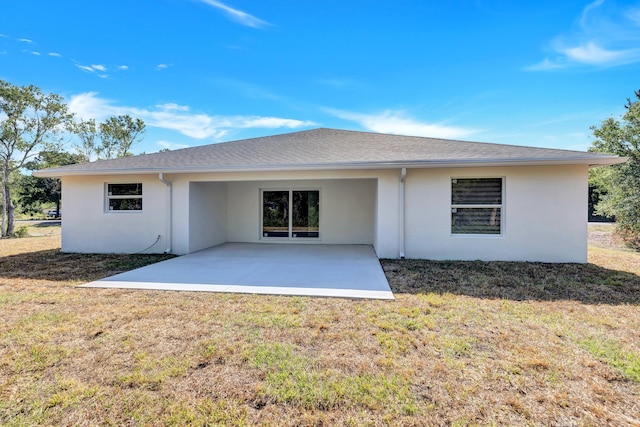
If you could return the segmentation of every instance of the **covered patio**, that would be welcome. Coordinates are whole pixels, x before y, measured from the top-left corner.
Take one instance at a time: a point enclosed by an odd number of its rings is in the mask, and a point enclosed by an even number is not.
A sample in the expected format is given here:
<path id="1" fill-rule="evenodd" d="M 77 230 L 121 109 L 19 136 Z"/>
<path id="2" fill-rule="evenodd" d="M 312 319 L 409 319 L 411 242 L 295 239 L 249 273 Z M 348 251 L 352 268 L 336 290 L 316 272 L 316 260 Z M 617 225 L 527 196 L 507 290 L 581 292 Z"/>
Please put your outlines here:
<path id="1" fill-rule="evenodd" d="M 395 299 L 373 248 L 369 245 L 352 245 L 324 244 L 320 245 L 264 243 L 225 243 L 213 247 L 83 285 L 83 287 L 219 292 L 311 296 L 379 299 Z"/>

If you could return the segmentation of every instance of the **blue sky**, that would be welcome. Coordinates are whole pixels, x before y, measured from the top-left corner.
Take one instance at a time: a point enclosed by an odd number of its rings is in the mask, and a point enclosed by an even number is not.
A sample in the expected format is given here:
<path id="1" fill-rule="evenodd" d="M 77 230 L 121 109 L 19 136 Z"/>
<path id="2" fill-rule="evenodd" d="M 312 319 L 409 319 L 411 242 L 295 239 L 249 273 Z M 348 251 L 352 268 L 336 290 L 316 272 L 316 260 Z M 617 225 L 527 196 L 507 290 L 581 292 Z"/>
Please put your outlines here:
<path id="1" fill-rule="evenodd" d="M 620 117 L 625 100 L 640 88 L 640 2 L 603 0 L 589 1 L 475 1 L 247 0 L 67 0 L 63 2 L 0 0 L 0 78 L 17 85 L 33 85 L 64 96 L 76 116 L 101 120 L 115 114 L 129 114 L 144 120 L 148 127 L 143 141 L 134 147 L 134 152 L 149 152 L 324 127 L 524 145 L 586 150 L 592 140 L 590 128 L 610 116 Z"/>

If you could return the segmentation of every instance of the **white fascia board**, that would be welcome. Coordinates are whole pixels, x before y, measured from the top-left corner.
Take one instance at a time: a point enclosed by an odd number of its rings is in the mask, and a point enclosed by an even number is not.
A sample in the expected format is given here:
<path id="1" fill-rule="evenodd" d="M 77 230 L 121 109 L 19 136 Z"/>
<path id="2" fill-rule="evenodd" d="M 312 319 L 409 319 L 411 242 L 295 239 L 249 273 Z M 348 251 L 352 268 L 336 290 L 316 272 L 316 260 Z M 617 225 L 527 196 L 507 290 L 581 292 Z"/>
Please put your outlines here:
<path id="1" fill-rule="evenodd" d="M 152 174 L 163 173 L 175 174 L 186 173 L 242 172 L 302 171 L 333 170 L 382 169 L 411 168 L 489 167 L 504 166 L 533 166 L 556 165 L 573 165 L 582 164 L 590 166 L 603 166 L 623 163 L 627 161 L 626 157 L 609 156 L 593 157 L 534 159 L 480 159 L 419 161 L 409 162 L 404 161 L 392 162 L 365 162 L 322 164 L 292 165 L 270 165 L 215 167 L 209 168 L 198 167 L 160 168 L 145 168 L 125 169 L 117 168 L 107 169 L 45 170 L 33 172 L 33 176 L 57 178 L 65 176 L 108 175 Z"/>

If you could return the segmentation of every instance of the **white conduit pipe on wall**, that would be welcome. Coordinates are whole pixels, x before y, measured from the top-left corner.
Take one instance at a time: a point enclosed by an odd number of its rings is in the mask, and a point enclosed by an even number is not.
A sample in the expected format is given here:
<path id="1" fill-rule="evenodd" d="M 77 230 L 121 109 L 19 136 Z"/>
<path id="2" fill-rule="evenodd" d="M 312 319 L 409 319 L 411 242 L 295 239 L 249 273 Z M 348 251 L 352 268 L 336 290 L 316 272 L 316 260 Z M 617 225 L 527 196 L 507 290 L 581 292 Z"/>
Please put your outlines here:
<path id="1" fill-rule="evenodd" d="M 167 235 L 167 245 L 165 253 L 171 253 L 172 247 L 172 182 L 166 180 L 163 173 L 159 173 L 159 180 L 163 183 L 168 187 L 168 204 Z"/>
<path id="2" fill-rule="evenodd" d="M 400 259 L 405 259 L 405 180 L 407 171 L 406 168 L 402 168 L 400 176 L 399 199 L 399 253 Z"/>

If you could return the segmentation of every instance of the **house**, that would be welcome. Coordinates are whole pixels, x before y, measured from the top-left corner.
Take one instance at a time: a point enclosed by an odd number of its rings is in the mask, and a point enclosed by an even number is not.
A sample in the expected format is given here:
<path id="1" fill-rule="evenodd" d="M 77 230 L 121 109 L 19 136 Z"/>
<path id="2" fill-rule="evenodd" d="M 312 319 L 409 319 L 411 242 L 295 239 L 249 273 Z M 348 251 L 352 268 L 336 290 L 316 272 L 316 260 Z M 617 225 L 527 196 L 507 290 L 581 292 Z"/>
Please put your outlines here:
<path id="1" fill-rule="evenodd" d="M 42 170 L 36 176 L 62 178 L 64 212 L 61 249 L 66 252 L 101 253 L 163 253 L 186 254 L 226 242 L 372 245 L 379 258 L 417 258 L 439 260 L 500 260 L 585 263 L 587 259 L 587 180 L 589 167 L 622 163 L 624 158 L 596 153 L 360 132 L 324 128 Z"/>

